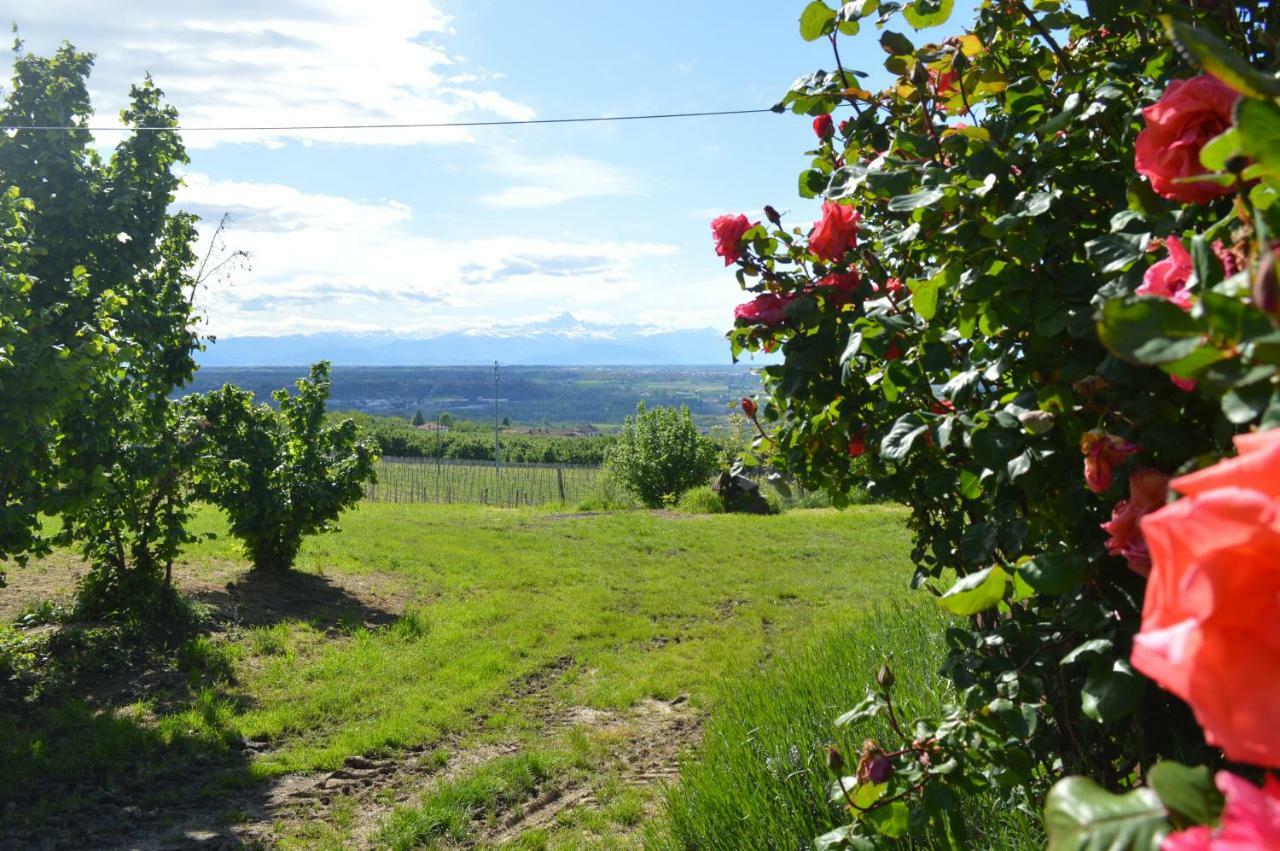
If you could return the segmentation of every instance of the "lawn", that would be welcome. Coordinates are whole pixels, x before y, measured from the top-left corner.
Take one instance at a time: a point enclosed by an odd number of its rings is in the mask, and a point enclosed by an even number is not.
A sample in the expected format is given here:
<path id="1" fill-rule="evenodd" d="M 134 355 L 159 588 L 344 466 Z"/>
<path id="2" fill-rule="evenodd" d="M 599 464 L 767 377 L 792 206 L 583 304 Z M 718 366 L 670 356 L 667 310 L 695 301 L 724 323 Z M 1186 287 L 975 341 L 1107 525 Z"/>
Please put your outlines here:
<path id="1" fill-rule="evenodd" d="M 65 595 L 81 565 L 67 552 L 10 572 L 10 588 L 0 592 L 6 624 L 23 614 L 22 628 L 2 628 L 0 646 L 14 672 L 0 700 L 0 798 L 19 802 L 0 814 L 0 839 L 129 844 L 228 839 L 309 847 L 518 844 L 528 847 L 632 847 L 659 797 L 656 782 L 673 776 L 679 752 L 698 741 L 703 716 L 725 683 L 749 677 L 779 651 L 802 643 L 877 603 L 904 595 L 909 550 L 902 509 L 880 506 L 793 512 L 770 517 L 633 512 L 574 514 L 464 506 L 363 504 L 344 519 L 342 531 L 307 543 L 294 576 L 279 582 L 249 576 L 234 541 L 222 535 L 192 547 L 178 571 L 179 584 L 198 604 L 198 627 L 169 648 L 142 653 L 109 627 L 58 626 L 37 600 Z M 198 532 L 222 532 L 221 517 L 202 510 L 193 523 Z"/>

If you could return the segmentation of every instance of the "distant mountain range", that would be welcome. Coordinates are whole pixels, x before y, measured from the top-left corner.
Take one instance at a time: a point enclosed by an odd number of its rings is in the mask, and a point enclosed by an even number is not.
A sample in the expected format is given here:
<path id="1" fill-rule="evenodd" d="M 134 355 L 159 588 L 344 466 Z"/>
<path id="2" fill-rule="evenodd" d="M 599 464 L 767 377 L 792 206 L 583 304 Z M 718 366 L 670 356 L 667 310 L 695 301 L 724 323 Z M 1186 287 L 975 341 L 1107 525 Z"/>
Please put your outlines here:
<path id="1" fill-rule="evenodd" d="M 448 332 L 433 336 L 411 337 L 388 333 L 324 333 L 270 337 L 224 337 L 211 344 L 199 357 L 201 366 L 224 367 L 301 365 L 324 359 L 341 366 L 466 365 L 499 361 L 506 364 L 561 366 L 566 365 L 660 365 L 727 364 L 732 360 L 723 329 L 674 330 L 642 325 L 612 325 L 586 322 L 566 313 L 547 321 L 520 326 L 498 326 L 491 329 Z"/>

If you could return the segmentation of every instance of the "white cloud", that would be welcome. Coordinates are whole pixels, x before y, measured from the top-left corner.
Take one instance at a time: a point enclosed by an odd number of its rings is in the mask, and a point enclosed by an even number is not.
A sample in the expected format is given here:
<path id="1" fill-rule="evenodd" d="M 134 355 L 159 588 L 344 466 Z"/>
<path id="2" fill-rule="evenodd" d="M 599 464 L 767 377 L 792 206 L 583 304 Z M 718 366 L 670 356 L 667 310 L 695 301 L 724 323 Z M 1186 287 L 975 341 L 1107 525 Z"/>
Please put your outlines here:
<path id="1" fill-rule="evenodd" d="M 492 87 L 498 76 L 479 68 L 464 68 L 434 40 L 448 36 L 449 20 L 434 0 L 269 0 L 222 0 L 198 5 L 151 0 L 93 4 L 68 0 L 32 2 L 14 16 L 31 50 L 50 51 L 63 37 L 98 55 L 91 87 L 101 123 L 112 123 L 131 84 L 149 71 L 180 111 L 184 126 L 241 126 L 407 122 L 430 123 L 491 118 L 524 119 L 535 117 L 532 108 L 509 99 Z M 470 141 L 465 129 L 415 129 L 411 130 L 274 132 L 185 133 L 190 148 L 229 142 L 266 141 L 297 137 L 310 141 L 373 144 Z"/>
<path id="2" fill-rule="evenodd" d="M 551 206 L 579 198 L 615 195 L 629 195 L 638 193 L 638 183 L 624 170 L 600 161 L 573 155 L 562 155 L 539 158 L 517 155 L 505 155 L 492 158 L 494 172 L 512 181 L 512 185 L 499 192 L 482 196 L 479 200 L 489 205 L 501 207 L 540 207 Z"/>
<path id="3" fill-rule="evenodd" d="M 206 241 L 223 211 L 233 216 L 226 238 L 229 248 L 251 253 L 249 268 L 237 271 L 227 282 L 212 282 L 199 297 L 211 332 L 219 335 L 278 334 L 325 330 L 384 330 L 403 334 L 479 328 L 567 311 L 621 323 L 652 320 L 673 328 L 724 324 L 728 293 L 723 280 L 697 294 L 661 265 L 677 255 L 677 247 L 662 243 L 531 238 L 500 235 L 468 241 L 427 237 L 415 231 L 412 209 L 395 201 L 355 199 L 303 192 L 285 185 L 217 180 L 198 173 L 188 175 L 177 206 L 203 215 L 202 231 Z"/>

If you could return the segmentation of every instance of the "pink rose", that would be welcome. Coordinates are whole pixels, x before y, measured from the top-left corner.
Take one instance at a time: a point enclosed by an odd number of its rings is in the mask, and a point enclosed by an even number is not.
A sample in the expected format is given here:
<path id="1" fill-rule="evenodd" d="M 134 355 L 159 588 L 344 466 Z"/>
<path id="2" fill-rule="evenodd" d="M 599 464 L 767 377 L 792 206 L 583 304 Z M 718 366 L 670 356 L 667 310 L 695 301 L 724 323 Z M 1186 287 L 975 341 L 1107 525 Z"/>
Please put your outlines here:
<path id="1" fill-rule="evenodd" d="M 741 257 L 741 251 L 740 244 L 745 233 L 755 226 L 742 214 L 735 216 L 725 214 L 712 220 L 711 227 L 716 245 L 716 253 L 724 258 L 725 266 L 729 266 Z"/>
<path id="2" fill-rule="evenodd" d="M 1133 471 L 1129 478 L 1129 499 L 1118 502 L 1114 507 L 1112 519 L 1101 527 L 1110 535 L 1105 544 L 1109 554 L 1124 557 L 1130 568 L 1144 577 L 1150 573 L 1150 555 L 1139 525 L 1141 518 L 1163 506 L 1166 501 L 1169 477 L 1162 472 L 1152 468 L 1142 467 Z"/>
<path id="3" fill-rule="evenodd" d="M 1236 437 L 1238 456 L 1173 480 L 1170 487 L 1187 496 L 1141 519 L 1141 529 L 1150 552 L 1151 570 L 1146 591 L 1140 632 L 1134 637 L 1131 659 L 1133 666 L 1190 705 L 1209 742 L 1222 749 L 1229 760 L 1280 768 L 1280 594 L 1280 428 Z"/>
<path id="4" fill-rule="evenodd" d="M 859 228 L 860 214 L 853 207 L 826 200 L 822 208 L 822 219 L 812 229 L 809 238 L 809 248 L 815 255 L 830 262 L 840 261 L 855 244 Z"/>
<path id="5" fill-rule="evenodd" d="M 756 324 L 770 326 L 775 326 L 784 321 L 787 307 L 794 299 L 794 295 L 778 295 L 771 293 L 765 293 L 758 296 L 751 301 L 737 306 L 734 311 L 734 318 L 750 324 Z"/>
<path id="6" fill-rule="evenodd" d="M 1242 778 L 1221 770 L 1215 777 L 1215 784 L 1225 797 L 1225 805 L 1220 825 L 1215 828 L 1200 826 L 1169 835 L 1162 842 L 1160 851 L 1248 851 L 1280 848 L 1280 783 L 1273 776 L 1266 777 L 1263 787 L 1259 788 Z"/>
<path id="7" fill-rule="evenodd" d="M 1112 481 L 1112 472 L 1114 467 L 1123 463 L 1127 457 L 1140 451 L 1140 447 L 1117 436 L 1093 429 L 1083 435 L 1080 444 L 1080 448 L 1085 457 L 1084 464 L 1084 475 L 1088 488 L 1095 493 L 1103 493 L 1110 488 Z"/>
<path id="8" fill-rule="evenodd" d="M 1192 259 L 1180 241 L 1176 236 L 1171 236 L 1166 241 L 1168 256 L 1149 267 L 1144 274 L 1143 283 L 1134 291 L 1139 295 L 1154 296 L 1168 300 L 1185 310 L 1190 310 L 1191 300 L 1188 284 L 1193 273 Z"/>
<path id="9" fill-rule="evenodd" d="M 819 139 L 825 140 L 831 137 L 834 132 L 834 126 L 832 116 L 828 114 L 823 114 L 816 117 L 813 122 L 813 130 Z"/>
<path id="10" fill-rule="evenodd" d="M 1191 79 L 1172 81 L 1160 101 L 1142 110 L 1148 126 L 1139 135 L 1135 144 L 1135 169 L 1150 180 L 1153 190 L 1166 198 L 1187 203 L 1205 203 L 1232 192 L 1231 188 L 1210 182 L 1176 183 L 1177 179 L 1204 174 L 1206 170 L 1200 165 L 1200 151 L 1205 144 L 1231 126 L 1233 110 L 1239 94 L 1212 76 L 1202 75 Z"/>

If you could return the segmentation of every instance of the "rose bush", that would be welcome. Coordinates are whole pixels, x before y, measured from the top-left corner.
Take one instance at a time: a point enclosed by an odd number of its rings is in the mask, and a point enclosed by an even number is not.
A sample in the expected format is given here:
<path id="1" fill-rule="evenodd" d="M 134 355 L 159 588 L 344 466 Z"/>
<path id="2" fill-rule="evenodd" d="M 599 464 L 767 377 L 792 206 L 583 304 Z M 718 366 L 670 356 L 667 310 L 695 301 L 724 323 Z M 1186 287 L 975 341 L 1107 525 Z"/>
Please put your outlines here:
<path id="1" fill-rule="evenodd" d="M 832 792 L 852 820 L 819 844 L 860 846 L 915 833 L 955 837 L 964 797 L 981 791 L 1023 806 L 1068 773 L 1046 798 L 1046 826 L 1056 847 L 1155 847 L 1170 830 L 1216 818 L 1211 802 L 1189 815 L 1170 801 L 1213 798 L 1209 777 L 1161 759 L 1218 760 L 1185 703 L 1151 684 L 1130 661 L 1148 592 L 1169 572 L 1143 531 L 1164 503 L 1166 481 L 1226 452 L 1234 432 L 1280 425 L 1280 338 L 1269 306 L 1279 302 L 1269 235 L 1276 233 L 1278 80 L 1274 42 L 1266 33 L 1280 14 L 1270 2 L 1230 4 L 1160 0 L 1096 0 L 1086 10 L 1058 3 L 983 2 L 969 32 L 919 46 L 897 23 L 920 29 L 946 22 L 953 6 L 937 0 L 828 6 L 817 0 L 803 9 L 801 35 L 830 42 L 875 25 L 893 83 L 878 93 L 863 88 L 863 74 L 840 63 L 796 80 L 779 107 L 814 117 L 850 111 L 807 157 L 799 194 L 823 200 L 817 223 L 788 224 L 769 206 L 766 225 L 742 233 L 737 278 L 753 299 L 734 313 L 733 351 L 781 351 L 783 361 L 762 368 L 769 395 L 759 406 L 761 434 L 751 454 L 838 501 L 866 473 L 872 493 L 910 506 L 915 586 L 927 589 L 968 625 L 947 633 L 955 703 L 942 719 L 895 719 L 891 677 L 881 678 L 840 723 L 886 715 L 901 741 L 870 744 L 893 765 L 882 783 L 841 777 Z M 1192 620 L 1206 636 L 1219 629 L 1218 615 L 1171 607 L 1161 629 Z M 1276 648 L 1254 632 L 1253 676 Z"/>

